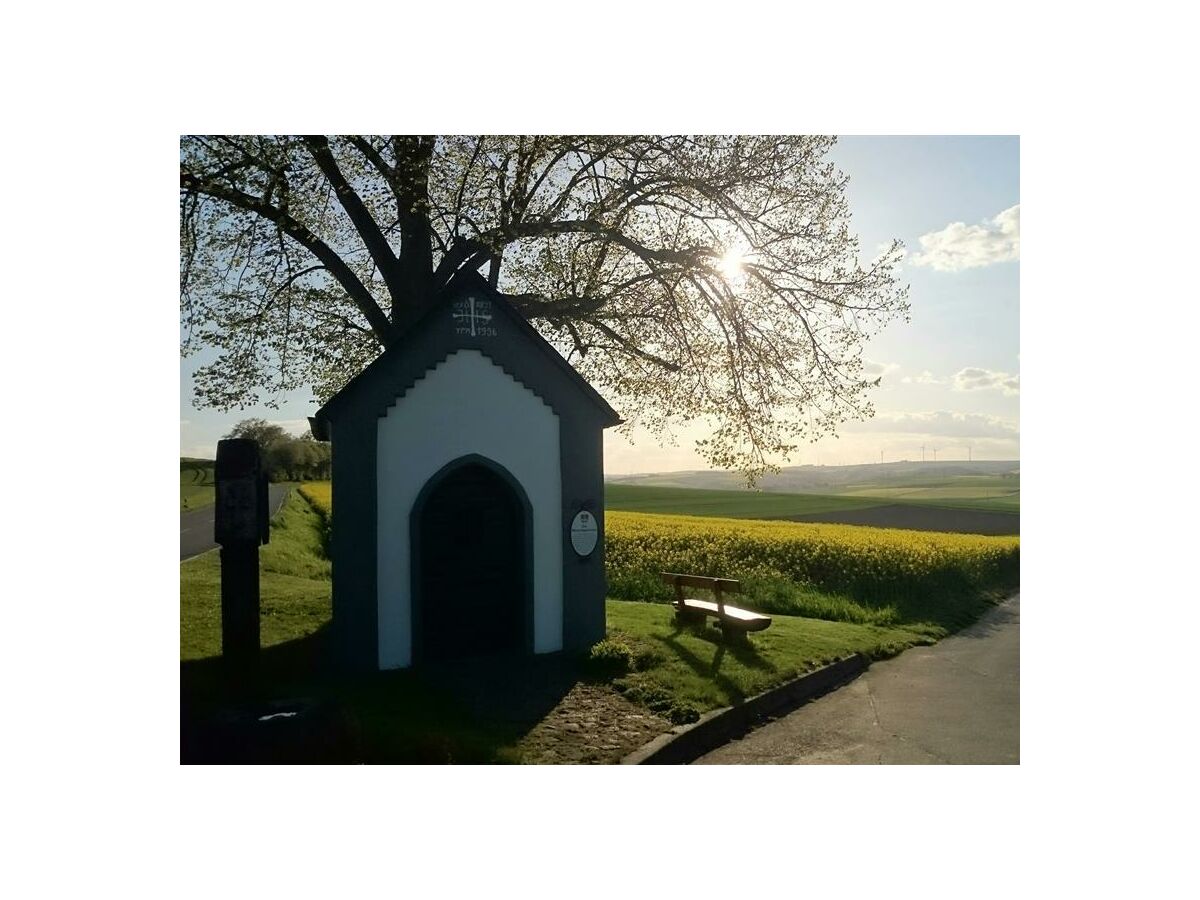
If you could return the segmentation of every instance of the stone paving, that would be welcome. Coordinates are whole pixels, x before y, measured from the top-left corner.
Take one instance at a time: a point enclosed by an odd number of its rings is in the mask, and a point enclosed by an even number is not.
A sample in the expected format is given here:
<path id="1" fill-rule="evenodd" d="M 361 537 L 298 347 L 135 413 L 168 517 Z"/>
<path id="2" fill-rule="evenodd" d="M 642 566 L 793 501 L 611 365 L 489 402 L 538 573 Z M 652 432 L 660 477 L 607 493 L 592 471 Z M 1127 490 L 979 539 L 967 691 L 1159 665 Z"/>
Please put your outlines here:
<path id="1" fill-rule="evenodd" d="M 580 683 L 573 686 L 554 709 L 517 744 L 525 763 L 613 763 L 672 727 L 669 721 L 623 698 L 608 686 Z"/>

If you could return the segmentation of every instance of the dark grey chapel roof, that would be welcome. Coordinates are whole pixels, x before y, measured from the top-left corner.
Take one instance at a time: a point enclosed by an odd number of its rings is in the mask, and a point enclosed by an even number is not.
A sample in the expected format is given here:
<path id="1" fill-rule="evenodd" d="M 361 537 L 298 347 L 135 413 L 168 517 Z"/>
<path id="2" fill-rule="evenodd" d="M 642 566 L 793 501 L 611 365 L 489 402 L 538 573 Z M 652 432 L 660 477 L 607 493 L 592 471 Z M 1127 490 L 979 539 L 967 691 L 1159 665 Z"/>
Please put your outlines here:
<path id="1" fill-rule="evenodd" d="M 622 418 L 588 381 L 528 322 L 524 315 L 495 290 L 480 276 L 473 274 L 467 276 L 402 333 L 395 342 L 324 404 L 310 419 L 313 432 L 318 439 L 328 440 L 328 415 L 342 406 L 356 394 L 361 386 L 386 368 L 387 359 L 397 354 L 403 354 L 410 349 L 414 337 L 436 316 L 458 297 L 467 292 L 478 292 L 506 313 L 507 317 L 517 326 L 517 330 L 560 371 L 565 380 L 573 385 L 600 413 L 605 427 L 621 424 Z M 519 379 L 519 373 L 509 372 Z"/>

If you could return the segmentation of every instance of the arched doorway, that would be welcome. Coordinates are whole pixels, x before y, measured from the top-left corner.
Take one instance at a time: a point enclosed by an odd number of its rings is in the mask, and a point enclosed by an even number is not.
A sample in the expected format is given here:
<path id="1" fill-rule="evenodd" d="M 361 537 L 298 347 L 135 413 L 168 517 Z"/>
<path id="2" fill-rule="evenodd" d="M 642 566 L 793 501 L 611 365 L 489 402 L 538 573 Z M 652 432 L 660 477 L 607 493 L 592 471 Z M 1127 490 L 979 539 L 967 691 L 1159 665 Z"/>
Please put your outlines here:
<path id="1" fill-rule="evenodd" d="M 531 606 L 528 500 L 508 471 L 481 457 L 466 457 L 445 467 L 426 484 L 413 509 L 414 611 L 414 657 L 422 662 L 520 652 L 530 643 L 528 635 Z"/>

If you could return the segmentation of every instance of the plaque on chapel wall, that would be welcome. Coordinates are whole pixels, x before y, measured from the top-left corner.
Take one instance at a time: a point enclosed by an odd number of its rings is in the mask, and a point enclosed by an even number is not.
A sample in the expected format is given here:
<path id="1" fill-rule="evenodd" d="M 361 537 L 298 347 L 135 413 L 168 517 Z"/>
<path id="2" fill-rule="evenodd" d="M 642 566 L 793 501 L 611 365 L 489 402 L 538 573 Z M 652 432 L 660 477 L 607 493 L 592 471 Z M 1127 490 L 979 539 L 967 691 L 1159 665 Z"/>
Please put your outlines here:
<path id="1" fill-rule="evenodd" d="M 598 526 L 595 516 L 588 511 L 582 510 L 576 514 L 571 525 L 571 539 L 573 548 L 579 556 L 586 557 L 595 549 L 598 539 Z"/>
<path id="2" fill-rule="evenodd" d="M 469 296 L 453 302 L 452 313 L 456 334 L 474 337 L 494 337 L 497 333 L 493 320 L 492 301 Z"/>

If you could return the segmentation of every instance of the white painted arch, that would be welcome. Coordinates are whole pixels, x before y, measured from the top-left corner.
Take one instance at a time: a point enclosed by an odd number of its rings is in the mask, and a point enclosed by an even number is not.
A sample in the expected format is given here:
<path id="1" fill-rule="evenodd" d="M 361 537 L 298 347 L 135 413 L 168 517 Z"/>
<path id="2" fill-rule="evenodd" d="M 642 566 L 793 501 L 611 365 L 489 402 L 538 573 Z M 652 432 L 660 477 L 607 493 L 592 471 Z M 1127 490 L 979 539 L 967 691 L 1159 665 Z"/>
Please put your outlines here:
<path id="1" fill-rule="evenodd" d="M 454 352 L 416 382 L 377 422 L 377 545 L 379 668 L 388 669 L 407 667 L 412 661 L 411 535 L 409 518 L 418 495 L 428 480 L 450 462 L 476 453 L 502 466 L 521 484 L 532 506 L 534 649 L 537 654 L 562 650 L 563 625 L 560 430 L 558 417 L 543 400 L 478 350 L 466 349 Z"/>

